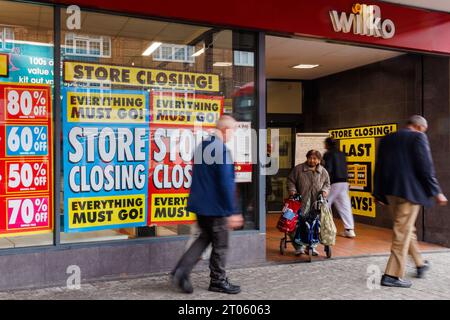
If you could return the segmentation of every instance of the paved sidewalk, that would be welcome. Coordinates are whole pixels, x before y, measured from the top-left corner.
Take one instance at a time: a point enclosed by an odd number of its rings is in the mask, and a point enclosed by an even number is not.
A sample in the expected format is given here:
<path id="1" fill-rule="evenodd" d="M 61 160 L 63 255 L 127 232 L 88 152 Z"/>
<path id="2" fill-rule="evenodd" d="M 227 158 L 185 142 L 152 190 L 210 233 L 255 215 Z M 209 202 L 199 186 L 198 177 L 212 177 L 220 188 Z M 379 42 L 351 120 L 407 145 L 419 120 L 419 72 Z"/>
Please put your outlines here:
<path id="1" fill-rule="evenodd" d="M 377 256 L 342 259 L 335 259 L 310 263 L 302 263 L 275 265 L 271 264 L 264 266 L 240 269 L 233 269 L 229 271 L 229 278 L 242 286 L 242 293 L 235 295 L 227 295 L 209 292 L 207 288 L 209 283 L 208 271 L 192 273 L 192 280 L 195 291 L 191 296 L 176 291 L 169 283 L 167 274 L 133 279 L 110 281 L 100 281 L 82 284 L 81 290 L 70 290 L 64 287 L 4 292 L 0 292 L 0 299 L 157 299 L 257 299 L 408 299 L 450 299 L 450 251 L 423 254 L 425 258 L 431 261 L 432 268 L 425 279 L 413 279 L 413 287 L 409 289 L 378 287 L 379 279 L 369 289 L 368 278 L 374 275 L 373 270 L 379 270 L 381 274 L 387 261 L 387 256 Z M 412 264 L 408 270 L 408 278 L 412 277 L 414 270 Z"/>

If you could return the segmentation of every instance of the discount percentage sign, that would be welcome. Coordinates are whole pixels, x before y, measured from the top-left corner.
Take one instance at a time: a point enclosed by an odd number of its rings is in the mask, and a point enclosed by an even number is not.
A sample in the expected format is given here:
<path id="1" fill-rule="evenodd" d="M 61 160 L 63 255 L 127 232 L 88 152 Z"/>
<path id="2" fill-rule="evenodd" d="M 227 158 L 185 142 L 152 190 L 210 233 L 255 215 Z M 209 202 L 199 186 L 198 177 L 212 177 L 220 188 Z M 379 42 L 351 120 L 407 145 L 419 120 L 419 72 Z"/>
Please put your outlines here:
<path id="1" fill-rule="evenodd" d="M 47 105 L 46 107 L 47 102 L 47 98 L 44 94 L 44 91 L 34 91 L 33 94 L 33 98 L 35 99 L 34 110 L 34 115 L 36 116 L 43 117 L 47 115 Z"/>
<path id="2" fill-rule="evenodd" d="M 40 163 L 35 163 L 33 167 L 34 171 L 35 169 L 35 173 L 34 182 L 35 186 L 45 186 L 47 182 L 47 178 L 46 173 L 47 175 L 47 170 L 44 163 L 38 164 Z"/>
<path id="3" fill-rule="evenodd" d="M 36 142 L 34 143 L 34 147 L 35 151 L 40 152 L 38 151 L 43 151 L 47 150 L 47 134 L 45 130 L 45 127 L 41 126 L 43 127 L 34 127 L 34 129 L 33 131 L 36 137 Z"/>
<path id="4" fill-rule="evenodd" d="M 43 198 L 36 198 L 34 201 L 35 207 L 37 207 L 37 209 L 35 212 L 35 218 L 36 222 L 45 222 L 47 221 L 48 213 L 48 206 L 45 202 L 45 199 Z"/>

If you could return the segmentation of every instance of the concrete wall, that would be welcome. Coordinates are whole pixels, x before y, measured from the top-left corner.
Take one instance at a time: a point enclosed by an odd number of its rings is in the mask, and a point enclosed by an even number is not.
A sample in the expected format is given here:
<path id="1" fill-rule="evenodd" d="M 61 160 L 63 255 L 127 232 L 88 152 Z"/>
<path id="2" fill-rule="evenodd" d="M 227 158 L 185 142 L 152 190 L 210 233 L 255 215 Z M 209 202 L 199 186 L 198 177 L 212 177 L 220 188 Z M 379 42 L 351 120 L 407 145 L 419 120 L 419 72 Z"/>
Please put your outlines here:
<path id="1" fill-rule="evenodd" d="M 438 178 L 442 188 L 447 197 L 450 197 L 450 98 L 449 94 L 450 86 L 450 59 L 442 57 L 424 57 L 423 63 L 424 69 L 423 101 L 424 107 L 424 115 L 427 119 L 429 123 L 428 135 Z M 450 247 L 450 207 L 435 207 L 425 211 L 425 233 L 424 237 L 426 241 L 440 244 Z"/>
<path id="2" fill-rule="evenodd" d="M 170 272 L 184 251 L 186 239 L 173 238 L 160 241 L 139 244 L 126 242 L 109 245 L 92 246 L 88 247 L 64 247 L 60 249 L 52 249 L 29 253 L 18 253 L 0 256 L 0 270 L 8 270 L 0 275 L 0 290 L 34 287 L 55 286 L 65 286 L 69 276 L 66 272 L 69 265 L 78 265 L 81 270 L 82 284 L 88 280 L 92 280 L 104 278 L 125 278 L 131 276 L 137 276 L 151 273 Z M 265 235 L 255 231 L 233 233 L 230 242 L 230 252 L 227 266 L 252 266 L 265 261 Z M 197 269 L 207 269 L 208 265 L 205 261 L 198 265 Z"/>

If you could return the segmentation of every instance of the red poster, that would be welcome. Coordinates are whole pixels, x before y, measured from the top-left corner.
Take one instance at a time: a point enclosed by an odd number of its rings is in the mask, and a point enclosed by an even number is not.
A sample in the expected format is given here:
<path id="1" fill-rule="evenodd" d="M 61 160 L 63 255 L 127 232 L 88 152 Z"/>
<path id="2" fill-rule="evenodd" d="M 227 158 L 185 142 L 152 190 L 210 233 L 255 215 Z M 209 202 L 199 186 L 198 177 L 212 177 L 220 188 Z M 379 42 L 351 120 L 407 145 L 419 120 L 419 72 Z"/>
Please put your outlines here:
<path id="1" fill-rule="evenodd" d="M 18 84 L 5 83 L 0 85 L 0 236 L 6 236 L 30 234 L 52 232 L 53 228 L 53 153 L 52 146 L 53 142 L 52 115 L 51 87 L 44 85 Z"/>
<path id="2" fill-rule="evenodd" d="M 153 92 L 151 96 L 150 147 L 150 156 L 148 209 L 148 225 L 164 225 L 189 224 L 196 220 L 195 214 L 186 211 L 187 200 L 192 180 L 193 157 L 195 148 L 215 125 L 223 112 L 223 97 L 217 96 L 176 94 Z"/>

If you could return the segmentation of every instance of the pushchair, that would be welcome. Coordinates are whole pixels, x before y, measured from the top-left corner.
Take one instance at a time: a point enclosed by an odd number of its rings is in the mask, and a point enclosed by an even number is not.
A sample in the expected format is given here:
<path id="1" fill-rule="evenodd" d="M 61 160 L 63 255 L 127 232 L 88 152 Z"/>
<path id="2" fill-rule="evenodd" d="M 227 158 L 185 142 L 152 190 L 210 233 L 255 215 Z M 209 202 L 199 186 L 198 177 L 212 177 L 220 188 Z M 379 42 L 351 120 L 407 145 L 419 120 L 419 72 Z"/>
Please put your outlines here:
<path id="1" fill-rule="evenodd" d="M 300 213 L 302 204 L 301 201 L 301 197 L 298 193 L 284 200 L 284 206 L 282 210 L 282 213 L 277 224 L 277 228 L 279 231 L 284 233 L 284 237 L 280 240 L 280 252 L 283 256 L 287 248 L 287 244 L 292 242 L 289 237 L 288 234 L 295 232 L 298 223 L 298 219 L 301 214 Z"/>
<path id="2" fill-rule="evenodd" d="M 297 211 L 296 228 L 290 232 L 286 232 L 280 242 L 280 252 L 283 256 L 287 248 L 287 244 L 292 242 L 289 238 L 288 233 L 295 231 L 294 242 L 298 241 L 307 246 L 308 250 L 307 253 L 311 263 L 313 254 L 312 246 L 320 243 L 320 217 L 322 205 L 326 205 L 326 201 L 320 192 L 316 201 L 312 205 L 307 213 L 302 214 L 301 209 Z M 327 258 L 331 258 L 332 254 L 331 246 L 325 245 L 324 249 Z"/>

